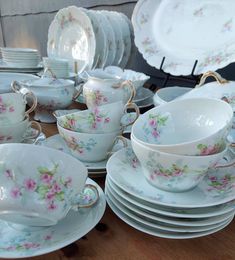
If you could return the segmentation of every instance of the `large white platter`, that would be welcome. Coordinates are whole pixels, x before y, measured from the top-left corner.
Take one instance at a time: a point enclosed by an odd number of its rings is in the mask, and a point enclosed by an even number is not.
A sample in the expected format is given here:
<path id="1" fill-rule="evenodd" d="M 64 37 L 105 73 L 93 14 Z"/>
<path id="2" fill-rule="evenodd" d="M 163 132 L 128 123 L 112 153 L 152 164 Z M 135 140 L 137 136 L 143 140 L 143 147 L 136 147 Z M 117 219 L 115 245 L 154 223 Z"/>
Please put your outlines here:
<path id="1" fill-rule="evenodd" d="M 194 74 L 200 74 L 210 70 L 216 70 L 225 66 L 235 61 L 235 2 L 232 0 L 220 1 L 222 0 L 199 0 L 195 1 L 181 0 L 139 0 L 136 5 L 133 13 L 132 20 L 135 36 L 135 43 L 141 53 L 149 64 L 159 69 L 164 56 L 166 58 L 162 69 L 166 72 L 176 75 L 187 75 L 191 73 L 195 60 L 199 60 L 195 70 Z"/>

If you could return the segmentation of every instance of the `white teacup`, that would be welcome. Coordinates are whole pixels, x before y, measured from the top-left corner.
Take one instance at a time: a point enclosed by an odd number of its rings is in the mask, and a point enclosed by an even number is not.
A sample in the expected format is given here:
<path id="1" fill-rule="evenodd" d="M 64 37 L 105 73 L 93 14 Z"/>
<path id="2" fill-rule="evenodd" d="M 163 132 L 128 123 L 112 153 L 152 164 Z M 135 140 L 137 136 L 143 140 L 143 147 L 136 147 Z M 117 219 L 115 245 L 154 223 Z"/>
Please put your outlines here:
<path id="1" fill-rule="evenodd" d="M 37 104 L 37 99 L 35 95 L 31 92 L 26 90 L 24 94 L 18 93 L 9 93 L 1 94 L 0 97 L 0 120 L 1 124 L 14 123 L 16 123 L 22 121 L 25 117 L 25 116 L 29 114 L 36 108 Z M 32 100 L 32 104 L 30 108 L 26 111 L 27 98 L 29 98 Z"/>
<path id="2" fill-rule="evenodd" d="M 122 127 L 127 127 L 135 122 L 139 115 L 139 110 L 137 106 L 133 103 L 129 103 L 124 106 L 120 100 L 119 102 L 114 103 L 96 107 L 91 109 L 81 111 L 65 115 L 58 118 L 59 125 L 69 130 L 86 133 L 106 133 L 113 132 L 120 129 Z M 132 108 L 135 110 L 135 117 L 131 121 L 124 125 L 121 124 L 121 119 L 123 115 L 127 114 L 127 109 L 129 109 Z"/>
<path id="3" fill-rule="evenodd" d="M 23 121 L 11 124 L 1 124 L 0 127 L 0 144 L 7 143 L 20 143 L 29 139 L 35 139 L 40 135 L 41 131 L 41 127 L 39 123 L 34 121 L 29 121 L 28 115 Z M 32 127 L 38 130 L 34 132 L 30 131 Z"/>
<path id="4" fill-rule="evenodd" d="M 233 111 L 230 105 L 220 100 L 205 98 L 191 98 L 193 99 L 175 100 L 160 106 L 154 108 L 144 113 L 141 117 L 137 119 L 132 128 L 132 135 L 141 143 L 153 149 L 168 153 L 187 155 L 206 155 L 218 152 L 225 142 L 232 125 Z"/>
<path id="5" fill-rule="evenodd" d="M 226 144 L 221 151 L 215 154 L 203 156 L 186 156 L 174 154 L 165 153 L 160 151 L 154 150 L 142 144 L 135 139 L 135 137 L 131 136 L 131 141 L 133 150 L 141 164 L 145 177 L 150 184 L 160 189 L 172 192 L 183 192 L 196 187 L 199 183 L 205 176 L 207 172 L 210 168 L 219 167 L 228 167 L 235 164 L 234 155 L 232 155 L 232 161 L 224 163 L 226 164 L 216 165 L 224 156 L 228 154 L 229 149 L 226 148 Z"/>
<path id="6" fill-rule="evenodd" d="M 84 133 L 72 131 L 64 128 L 57 122 L 57 126 L 59 133 L 66 143 L 70 150 L 71 154 L 77 158 L 82 161 L 89 162 L 96 162 L 104 160 L 108 157 L 116 141 L 120 139 L 123 142 L 124 146 L 127 146 L 126 141 L 122 136 L 118 136 L 122 133 L 122 130 L 120 129 L 113 132 L 101 134 L 88 133 Z"/>

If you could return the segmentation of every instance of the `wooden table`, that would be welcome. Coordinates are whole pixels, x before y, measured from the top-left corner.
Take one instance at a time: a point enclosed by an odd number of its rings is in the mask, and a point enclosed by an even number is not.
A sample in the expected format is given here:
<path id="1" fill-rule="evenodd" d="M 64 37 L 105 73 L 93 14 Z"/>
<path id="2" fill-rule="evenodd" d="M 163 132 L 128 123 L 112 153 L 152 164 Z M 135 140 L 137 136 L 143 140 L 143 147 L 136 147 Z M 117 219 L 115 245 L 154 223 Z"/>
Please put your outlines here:
<path id="1" fill-rule="evenodd" d="M 55 260 L 74 259 L 85 260 L 89 259 L 110 260 L 148 260 L 166 260 L 170 259 L 189 260 L 199 260 L 203 259 L 210 260 L 223 260 L 235 259 L 235 220 L 223 230 L 214 234 L 204 237 L 194 239 L 182 240 L 174 240 L 155 237 L 141 232 L 129 226 L 117 217 L 107 205 L 105 213 L 99 224 L 84 237 L 70 245 L 60 250 L 47 254 L 38 257 L 28 258 L 34 260 Z M 57 129 L 55 124 L 41 124 L 43 131 L 46 135 L 48 137 L 57 133 Z M 105 178 L 94 179 L 103 188 Z M 78 106 L 74 105 L 73 108 Z"/>

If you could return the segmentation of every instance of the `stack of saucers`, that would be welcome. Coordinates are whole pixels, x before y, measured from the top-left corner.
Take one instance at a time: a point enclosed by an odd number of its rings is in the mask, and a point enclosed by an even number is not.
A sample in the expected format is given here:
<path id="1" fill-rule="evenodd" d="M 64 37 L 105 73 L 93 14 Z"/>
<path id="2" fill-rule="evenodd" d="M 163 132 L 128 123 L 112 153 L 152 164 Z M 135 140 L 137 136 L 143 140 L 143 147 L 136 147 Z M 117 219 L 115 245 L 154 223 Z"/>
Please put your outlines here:
<path id="1" fill-rule="evenodd" d="M 233 116 L 232 107 L 219 99 L 196 99 L 180 100 L 174 101 L 148 111 L 133 124 L 131 135 L 132 149 L 126 148 L 119 151 L 110 158 L 107 164 L 106 195 L 109 205 L 118 216 L 130 225 L 144 232 L 161 237 L 180 239 L 197 237 L 207 235 L 222 229 L 232 221 L 235 212 L 234 207 L 235 192 L 233 188 L 235 184 L 234 155 L 230 150 L 227 140 L 227 136 L 230 130 Z"/>
<path id="2" fill-rule="evenodd" d="M 32 68 L 37 67 L 40 61 L 40 55 L 38 51 L 39 50 L 34 49 L 24 48 L 1 48 L 1 52 L 3 61 L 4 62 L 10 66 L 25 68 Z"/>
<path id="3" fill-rule="evenodd" d="M 51 70 L 54 75 L 58 78 L 65 78 L 69 77 L 69 65 L 68 60 L 65 59 L 53 58 L 44 57 L 43 60 L 44 68 L 47 68 Z"/>

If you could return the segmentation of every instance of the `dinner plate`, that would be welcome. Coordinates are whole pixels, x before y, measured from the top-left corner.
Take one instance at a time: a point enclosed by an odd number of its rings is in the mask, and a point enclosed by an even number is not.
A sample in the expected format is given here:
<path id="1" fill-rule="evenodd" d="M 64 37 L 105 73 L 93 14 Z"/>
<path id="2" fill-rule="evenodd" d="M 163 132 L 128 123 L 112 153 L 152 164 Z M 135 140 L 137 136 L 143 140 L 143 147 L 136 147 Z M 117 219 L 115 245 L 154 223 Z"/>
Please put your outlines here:
<path id="1" fill-rule="evenodd" d="M 198 62 L 194 74 L 198 75 L 210 70 L 214 71 L 220 68 L 222 68 L 235 61 L 235 13 L 234 15 L 235 3 L 233 0 L 222 1 L 218 0 L 201 0 L 195 1 L 179 0 L 175 1 L 167 0 L 139 0 L 134 9 L 132 17 L 132 22 L 134 27 L 135 39 L 135 43 L 142 55 L 150 65 L 159 69 L 161 65 L 163 57 L 166 57 L 162 68 L 164 71 L 173 75 L 190 75 L 196 59 Z"/>
<path id="2" fill-rule="evenodd" d="M 102 14 L 104 14 L 108 20 L 112 27 L 115 35 L 116 49 L 115 58 L 112 65 L 118 65 L 121 63 L 123 56 L 125 48 L 122 33 L 122 28 L 119 19 L 119 17 L 116 12 L 104 11 L 102 11 Z"/>
<path id="3" fill-rule="evenodd" d="M 105 62 L 106 56 L 106 47 L 107 49 L 106 35 L 105 35 L 103 27 L 101 23 L 98 19 L 95 11 L 89 10 L 84 9 L 84 10 L 90 19 L 92 24 L 94 33 L 95 33 L 96 45 L 95 55 L 93 63 L 93 68 L 98 68 L 103 67 Z"/>
<path id="4" fill-rule="evenodd" d="M 177 239 L 187 239 L 205 236 L 219 231 L 229 225 L 229 224 L 232 220 L 232 218 L 220 227 L 207 231 L 202 232 L 190 233 L 186 233 L 174 232 L 164 231 L 156 228 L 150 227 L 138 221 L 133 219 L 127 215 L 115 206 L 108 196 L 106 196 L 106 200 L 109 206 L 112 210 L 118 217 L 129 225 L 138 230 L 151 235 L 164 238 Z"/>
<path id="5" fill-rule="evenodd" d="M 64 8 L 59 11 L 50 25 L 48 33 L 47 52 L 49 57 L 56 57 L 68 59 L 70 64 L 70 69 L 74 68 L 75 61 L 78 61 L 79 71 L 82 67 L 86 67 L 87 69 L 91 69 L 93 64 L 96 50 L 96 41 L 95 36 L 92 25 L 90 19 L 87 15 L 83 8 L 79 8 L 75 6 L 69 6 L 71 7 Z"/>
<path id="6" fill-rule="evenodd" d="M 108 66 L 112 64 L 115 58 L 116 52 L 116 46 L 115 35 L 112 27 L 107 18 L 102 11 L 97 11 L 96 14 L 97 18 L 102 24 L 102 26 L 106 36 L 107 44 L 106 48 L 107 54 L 105 61 L 104 67 Z"/>
<path id="7" fill-rule="evenodd" d="M 107 173 L 114 183 L 123 190 L 132 195 L 145 201 L 153 203 L 158 205 L 171 206 L 175 208 L 199 208 L 219 205 L 231 201 L 235 199 L 235 168 L 231 167 L 219 169 L 211 169 L 202 181 L 194 189 L 184 192 L 176 193 L 164 191 L 150 185 L 146 180 L 139 162 L 131 148 L 126 148 L 120 150 L 111 157 L 106 165 Z"/>
<path id="8" fill-rule="evenodd" d="M 194 215 L 190 214 L 190 210 L 183 213 L 179 214 L 179 210 L 175 209 L 176 213 L 169 216 L 167 214 L 167 207 L 166 210 L 166 214 L 161 214 L 164 209 L 160 210 L 160 213 L 152 211 L 151 208 L 148 210 L 143 207 L 139 206 L 139 202 L 133 203 L 125 197 L 120 194 L 120 193 L 112 182 L 107 176 L 105 185 L 116 199 L 122 204 L 131 210 L 141 215 L 146 216 L 151 219 L 163 222 L 180 226 L 205 226 L 218 223 L 224 220 L 233 215 L 235 211 L 235 207 L 230 207 L 230 211 L 223 213 L 220 208 L 214 208 L 214 212 L 216 215 L 218 210 L 218 215 L 206 217 L 200 217 L 201 210 L 199 209 L 198 216 L 194 210 Z M 171 212 L 174 213 L 174 209 L 173 208 Z M 206 214 L 207 209 L 204 208 Z"/>
<path id="9" fill-rule="evenodd" d="M 95 182 L 88 178 L 86 183 L 94 185 L 97 187 L 99 194 L 99 200 L 92 208 L 80 209 L 77 211 L 70 211 L 67 216 L 56 225 L 45 228 L 40 228 L 33 230 L 19 225 L 9 224 L 6 222 L 0 220 L 0 258 L 19 258 L 36 256 L 48 253 L 57 250 L 70 244 L 79 239 L 89 232 L 100 220 L 104 213 L 106 205 L 104 193 L 100 187 Z"/>
<path id="10" fill-rule="evenodd" d="M 234 212 L 228 216 L 218 223 L 214 224 L 210 224 L 205 226 L 179 226 L 176 224 L 171 224 L 167 223 L 151 218 L 148 217 L 150 216 L 145 216 L 148 214 L 140 214 L 136 212 L 131 210 L 127 207 L 125 206 L 116 199 L 110 191 L 106 186 L 105 190 L 105 194 L 109 197 L 110 200 L 118 209 L 131 218 L 147 226 L 161 230 L 166 231 L 184 233 L 189 233 L 202 232 L 210 230 L 218 227 L 224 224 L 232 218 L 234 217 Z"/>

